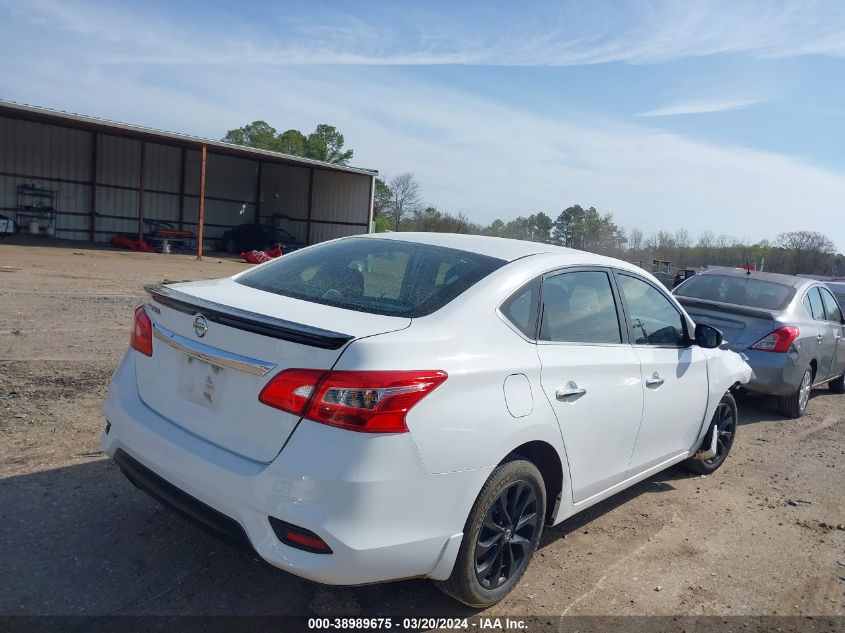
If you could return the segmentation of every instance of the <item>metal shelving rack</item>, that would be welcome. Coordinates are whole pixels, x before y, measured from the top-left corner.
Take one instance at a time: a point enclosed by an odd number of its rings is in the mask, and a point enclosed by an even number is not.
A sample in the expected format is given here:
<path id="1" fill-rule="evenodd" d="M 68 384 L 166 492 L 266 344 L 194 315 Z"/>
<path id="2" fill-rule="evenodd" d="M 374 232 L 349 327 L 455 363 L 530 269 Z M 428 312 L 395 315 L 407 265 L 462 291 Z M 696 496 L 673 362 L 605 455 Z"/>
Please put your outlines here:
<path id="1" fill-rule="evenodd" d="M 27 231 L 29 222 L 23 222 L 22 218 L 39 220 L 39 223 L 46 220 L 49 225 L 55 222 L 55 209 L 58 191 L 25 184 L 17 186 L 17 215 L 16 222 L 19 233 Z"/>

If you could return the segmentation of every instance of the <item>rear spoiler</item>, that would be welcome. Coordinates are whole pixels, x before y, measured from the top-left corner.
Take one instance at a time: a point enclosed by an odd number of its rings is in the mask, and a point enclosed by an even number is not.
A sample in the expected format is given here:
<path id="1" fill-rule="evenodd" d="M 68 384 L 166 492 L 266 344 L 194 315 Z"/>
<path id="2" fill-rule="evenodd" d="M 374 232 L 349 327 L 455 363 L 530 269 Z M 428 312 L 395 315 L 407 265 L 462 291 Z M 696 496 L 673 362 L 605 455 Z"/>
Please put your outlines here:
<path id="1" fill-rule="evenodd" d="M 209 321 L 261 335 L 324 349 L 338 349 L 353 339 L 352 335 L 344 334 L 272 317 L 213 302 L 184 293 L 163 284 L 156 284 L 143 287 L 155 302 L 184 313 L 194 315 L 200 313 Z"/>
<path id="2" fill-rule="evenodd" d="M 678 295 L 674 295 L 678 302 L 685 307 L 697 307 L 749 317 L 767 320 L 776 320 L 776 315 L 774 311 L 720 302 L 701 299 Z"/>

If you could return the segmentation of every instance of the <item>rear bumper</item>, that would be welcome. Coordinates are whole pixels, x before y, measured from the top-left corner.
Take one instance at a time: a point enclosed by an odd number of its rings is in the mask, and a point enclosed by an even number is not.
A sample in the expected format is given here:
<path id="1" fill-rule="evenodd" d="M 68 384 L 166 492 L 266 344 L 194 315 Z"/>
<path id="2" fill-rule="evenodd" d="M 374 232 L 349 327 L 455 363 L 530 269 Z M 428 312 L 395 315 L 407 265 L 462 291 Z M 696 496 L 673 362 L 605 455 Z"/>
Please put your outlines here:
<path id="1" fill-rule="evenodd" d="M 136 485 L 208 526 L 238 541 L 240 530 L 256 553 L 271 564 L 302 577 L 328 584 L 353 585 L 420 576 L 444 579 L 451 573 L 467 515 L 489 471 L 480 470 L 434 475 L 425 470 L 409 434 L 385 435 L 358 434 L 303 420 L 279 456 L 270 464 L 258 463 L 232 453 L 181 429 L 146 406 L 137 395 L 133 353 L 129 352 L 116 371 L 103 410 L 111 428 L 101 436 L 101 450 L 116 460 Z M 333 554 L 317 554 L 293 548 L 278 540 L 268 520 L 271 516 L 316 533 L 331 547 Z"/>
<path id="2" fill-rule="evenodd" d="M 806 366 L 800 362 L 797 354 L 793 352 L 785 353 L 778 353 L 748 349 L 742 352 L 748 359 L 748 363 L 752 368 L 754 373 L 750 382 L 744 385 L 745 390 L 756 393 L 780 396 L 786 396 L 794 394 L 799 388 Z"/>

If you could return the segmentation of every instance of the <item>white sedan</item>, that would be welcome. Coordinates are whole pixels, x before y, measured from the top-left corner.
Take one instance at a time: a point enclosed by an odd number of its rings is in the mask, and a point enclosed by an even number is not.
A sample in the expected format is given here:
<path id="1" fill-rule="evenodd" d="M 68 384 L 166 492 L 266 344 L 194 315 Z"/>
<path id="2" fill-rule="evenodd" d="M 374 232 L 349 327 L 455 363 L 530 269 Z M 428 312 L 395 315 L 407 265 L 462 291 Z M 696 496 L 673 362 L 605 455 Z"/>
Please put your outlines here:
<path id="1" fill-rule="evenodd" d="M 721 335 L 708 325 L 695 326 L 683 309 L 652 276 L 623 261 L 544 244 L 465 235 L 396 233 L 346 238 L 313 246 L 225 279 L 148 287 L 150 301 L 136 309 L 130 348 L 115 372 L 103 410 L 107 421 L 100 445 L 136 486 L 229 539 L 242 543 L 279 568 L 322 583 L 349 585 L 423 576 L 466 605 L 485 606 L 501 600 L 523 576 L 546 525 L 553 525 L 679 461 L 701 474 L 716 471 L 730 452 L 737 426 L 737 409 L 729 390 L 750 378 L 751 370 L 737 354 L 720 348 Z"/>

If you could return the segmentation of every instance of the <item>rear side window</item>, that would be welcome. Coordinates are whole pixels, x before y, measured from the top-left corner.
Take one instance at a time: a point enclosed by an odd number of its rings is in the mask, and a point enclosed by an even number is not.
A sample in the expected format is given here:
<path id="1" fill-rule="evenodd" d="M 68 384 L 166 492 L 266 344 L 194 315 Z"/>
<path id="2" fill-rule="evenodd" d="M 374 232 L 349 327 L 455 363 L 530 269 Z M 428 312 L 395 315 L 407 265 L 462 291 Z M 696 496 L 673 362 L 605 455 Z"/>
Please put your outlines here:
<path id="1" fill-rule="evenodd" d="M 427 315 L 444 306 L 480 280 L 505 264 L 504 260 L 464 251 L 395 240 L 368 238 L 349 238 L 319 245 L 283 256 L 272 263 L 259 267 L 240 276 L 235 281 L 246 286 L 280 295 L 346 309 L 383 315 L 414 318 Z"/>
<path id="2" fill-rule="evenodd" d="M 622 343 L 619 320 L 615 302 L 607 273 L 599 271 L 579 271 L 559 274 L 543 280 L 542 297 L 543 305 L 540 332 L 540 340 L 553 342 L 608 343 Z"/>
<path id="3" fill-rule="evenodd" d="M 526 284 L 502 304 L 500 310 L 503 315 L 513 326 L 527 337 L 533 340 L 536 335 L 536 330 L 539 307 L 540 279 L 538 278 Z"/>
<path id="4" fill-rule="evenodd" d="M 818 288 L 824 305 L 826 320 L 841 323 L 842 319 L 842 314 L 840 308 L 832 295 L 826 290 L 822 288 Z"/>
<path id="5" fill-rule="evenodd" d="M 694 275 L 681 286 L 674 291 L 676 295 L 769 310 L 779 310 L 785 308 L 794 295 L 795 290 L 792 286 L 756 279 L 750 276 L 728 276 L 713 274 Z"/>
<path id="6" fill-rule="evenodd" d="M 817 287 L 813 287 L 807 294 L 804 300 L 804 304 L 810 313 L 813 319 L 820 320 L 825 320 L 825 315 L 822 301 Z"/>

